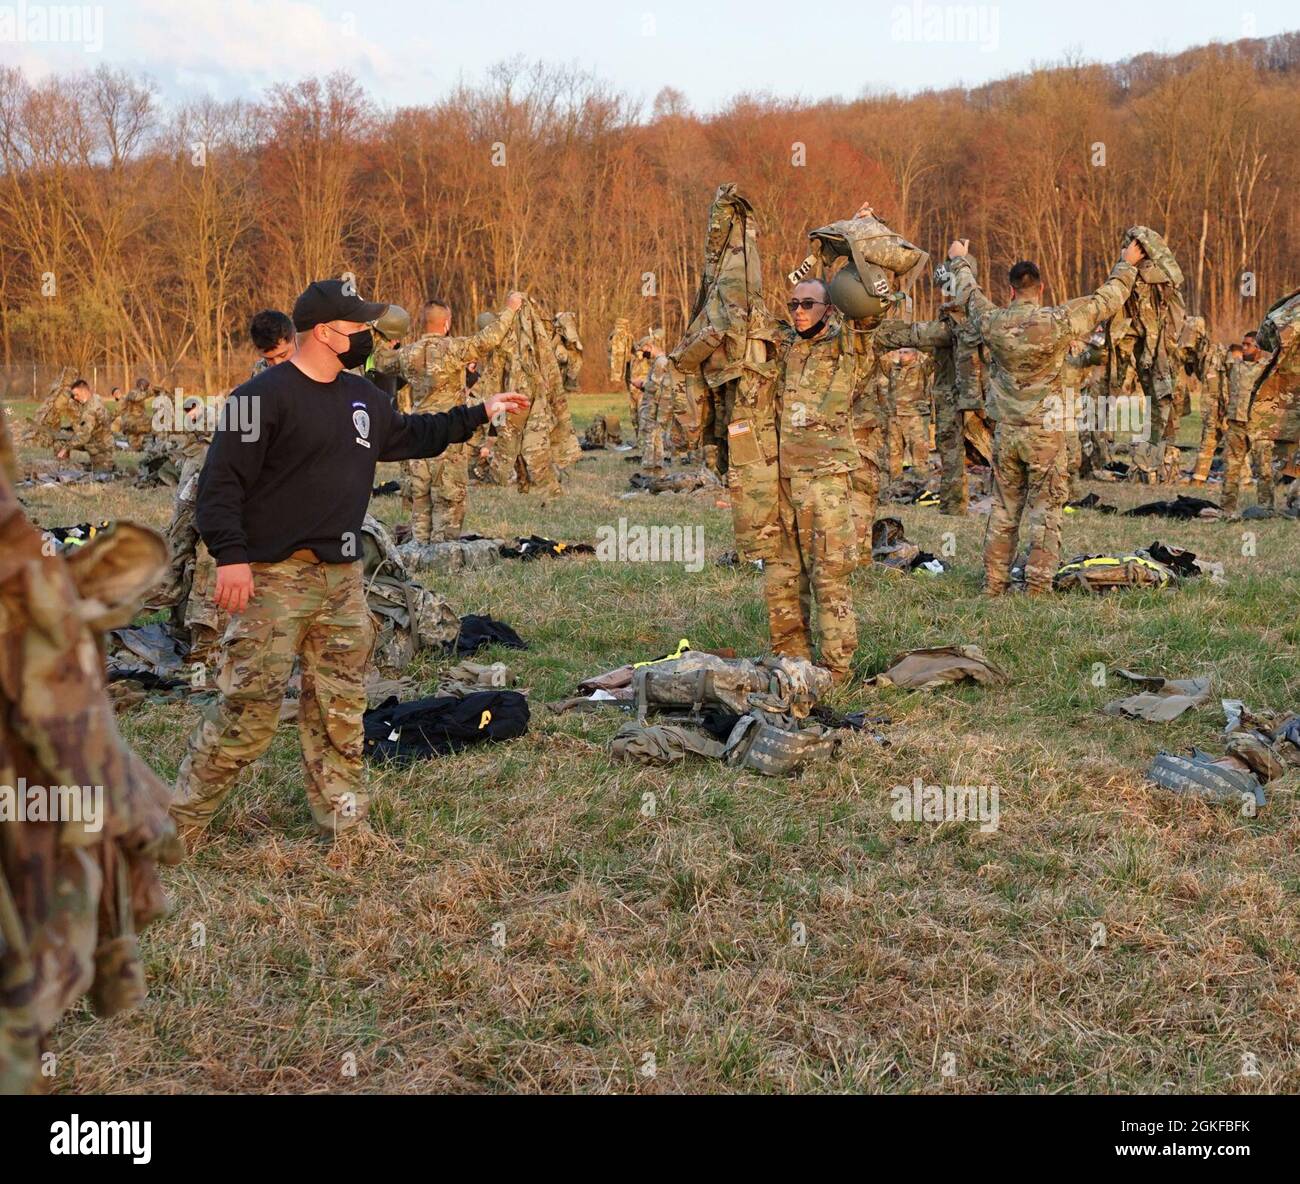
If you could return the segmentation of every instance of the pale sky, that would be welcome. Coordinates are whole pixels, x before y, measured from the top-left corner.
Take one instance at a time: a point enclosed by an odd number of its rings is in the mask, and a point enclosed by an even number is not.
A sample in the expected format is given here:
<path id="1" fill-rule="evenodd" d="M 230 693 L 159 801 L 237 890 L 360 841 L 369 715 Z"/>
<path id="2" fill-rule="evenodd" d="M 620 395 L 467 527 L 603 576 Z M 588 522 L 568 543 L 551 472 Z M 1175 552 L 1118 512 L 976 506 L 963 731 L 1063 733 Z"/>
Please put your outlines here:
<path id="1" fill-rule="evenodd" d="M 721 0 L 636 0 L 630 3 L 569 0 L 548 3 L 391 0 L 113 0 L 100 4 L 44 5 L 18 0 L 0 4 L 0 63 L 21 66 L 33 77 L 109 63 L 151 76 L 165 99 L 258 97 L 273 83 L 346 68 L 382 106 L 421 104 L 439 97 L 459 80 L 478 81 L 492 64 L 517 55 L 587 69 L 648 104 L 664 85 L 679 88 L 698 111 L 713 111 L 744 90 L 808 98 L 854 97 L 867 89 L 907 92 L 962 83 L 976 84 L 1072 56 L 1111 62 L 1142 52 L 1174 52 L 1201 43 L 1275 34 L 1300 25 L 1294 4 L 1158 0 L 1084 0 L 1076 5 L 1026 0 L 989 4 L 886 3 L 873 0 L 726 3 Z"/>

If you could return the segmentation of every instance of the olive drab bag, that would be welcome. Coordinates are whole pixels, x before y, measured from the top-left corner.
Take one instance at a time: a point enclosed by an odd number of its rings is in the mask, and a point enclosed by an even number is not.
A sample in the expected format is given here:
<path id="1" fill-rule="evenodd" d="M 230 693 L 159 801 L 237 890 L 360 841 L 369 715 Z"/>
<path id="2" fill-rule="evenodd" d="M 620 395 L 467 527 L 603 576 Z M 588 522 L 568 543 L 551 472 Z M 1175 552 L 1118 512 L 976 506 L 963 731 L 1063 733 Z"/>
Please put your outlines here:
<path id="1" fill-rule="evenodd" d="M 832 688 L 831 672 L 805 659 L 770 655 L 757 660 L 721 657 L 702 651 L 689 651 L 679 656 L 638 666 L 633 673 L 633 695 L 638 718 L 643 722 L 650 711 L 670 711 L 698 718 L 702 708 L 721 707 L 738 714 L 758 710 L 803 720 Z"/>

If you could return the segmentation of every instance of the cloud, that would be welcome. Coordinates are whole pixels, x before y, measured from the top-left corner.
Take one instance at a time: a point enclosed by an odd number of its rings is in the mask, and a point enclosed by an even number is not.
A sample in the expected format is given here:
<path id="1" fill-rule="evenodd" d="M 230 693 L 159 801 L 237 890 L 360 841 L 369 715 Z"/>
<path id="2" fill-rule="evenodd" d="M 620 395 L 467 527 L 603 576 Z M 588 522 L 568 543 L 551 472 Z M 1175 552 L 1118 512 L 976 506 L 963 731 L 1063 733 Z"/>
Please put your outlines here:
<path id="1" fill-rule="evenodd" d="M 363 4 L 344 2 L 334 14 L 315 4 L 287 0 L 193 0 L 181 7 L 173 0 L 138 0 L 128 9 L 120 9 L 105 19 L 110 56 L 119 63 L 129 55 L 156 77 L 164 91 L 186 95 L 211 94 L 218 98 L 253 97 L 274 84 L 341 70 L 349 72 L 373 90 L 385 80 L 401 75 L 408 67 L 373 33 Z"/>

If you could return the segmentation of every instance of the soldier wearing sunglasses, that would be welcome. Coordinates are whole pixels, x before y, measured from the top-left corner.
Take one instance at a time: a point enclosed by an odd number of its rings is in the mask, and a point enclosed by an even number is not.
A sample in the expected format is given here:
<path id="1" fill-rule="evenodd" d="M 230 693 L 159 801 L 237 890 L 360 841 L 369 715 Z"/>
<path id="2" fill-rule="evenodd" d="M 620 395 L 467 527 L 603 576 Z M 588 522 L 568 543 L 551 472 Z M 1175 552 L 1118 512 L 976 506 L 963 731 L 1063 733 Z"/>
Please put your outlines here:
<path id="1" fill-rule="evenodd" d="M 818 278 L 796 283 L 787 305 L 791 320 L 779 323 L 776 354 L 775 411 L 778 441 L 778 555 L 765 563 L 765 588 L 772 648 L 778 654 L 812 659 L 813 612 L 820 637 L 820 664 L 830 669 L 837 683 L 847 679 L 858 640 L 848 580 L 857 563 L 857 540 L 853 514 L 851 476 L 862 464 L 854 434 L 852 403 L 860 371 L 874 366 L 870 335 L 873 322 L 845 320 L 830 302 L 826 284 Z M 871 207 L 864 205 L 854 217 L 867 217 Z"/>

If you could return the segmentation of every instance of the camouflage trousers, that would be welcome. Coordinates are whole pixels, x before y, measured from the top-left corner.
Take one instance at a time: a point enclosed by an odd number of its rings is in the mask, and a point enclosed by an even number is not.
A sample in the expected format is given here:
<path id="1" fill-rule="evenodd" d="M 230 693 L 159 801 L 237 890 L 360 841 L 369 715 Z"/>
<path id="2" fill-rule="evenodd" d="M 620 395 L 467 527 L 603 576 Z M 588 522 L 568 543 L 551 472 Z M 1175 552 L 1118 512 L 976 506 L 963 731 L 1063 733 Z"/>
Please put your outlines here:
<path id="1" fill-rule="evenodd" d="M 872 561 L 872 531 L 882 484 L 882 463 L 885 431 L 879 425 L 855 429 L 855 437 L 861 466 L 850 474 L 851 501 L 857 544 L 858 566 L 869 566 Z"/>
<path id="2" fill-rule="evenodd" d="M 488 465 L 489 477 L 496 485 L 507 486 L 514 482 L 520 492 L 559 493 L 560 488 L 553 461 L 551 445 L 552 429 L 551 416 L 544 402 L 537 400 L 524 412 L 508 416 L 497 431 Z"/>
<path id="3" fill-rule="evenodd" d="M 1034 426 L 997 425 L 994 437 L 994 494 L 984 545 L 985 593 L 996 596 L 1008 590 L 1023 515 L 1030 554 L 1025 572 L 1030 593 L 1050 592 L 1053 578 L 1059 564 L 1061 519 L 1068 492 L 1065 432 Z"/>
<path id="4" fill-rule="evenodd" d="M 1135 443 L 1132 452 L 1132 460 L 1139 480 L 1145 483 L 1166 483 L 1177 479 L 1181 463 L 1180 454 L 1175 444 L 1179 422 L 1177 398 L 1170 396 L 1150 400 L 1151 411 L 1146 442 Z"/>
<path id="5" fill-rule="evenodd" d="M 1081 434 L 1076 430 L 1064 430 L 1065 442 L 1067 485 L 1067 500 L 1074 501 L 1080 496 L 1079 480 L 1082 472 L 1083 458 L 1083 448 Z"/>
<path id="6" fill-rule="evenodd" d="M 642 447 L 642 466 L 651 469 L 663 469 L 667 457 L 679 456 L 690 450 L 689 438 L 683 422 L 687 411 L 684 393 L 667 383 L 663 388 L 641 399 L 637 437 Z"/>
<path id="7" fill-rule="evenodd" d="M 411 528 L 415 542 L 424 543 L 458 539 L 462 531 L 466 510 L 470 453 L 468 445 L 463 443 L 449 446 L 439 457 L 432 459 L 418 459 L 410 461 L 411 508 Z"/>
<path id="8" fill-rule="evenodd" d="M 566 392 L 562 384 L 548 391 L 547 396 L 550 426 L 549 433 L 549 443 L 552 465 L 558 470 L 576 462 L 583 455 L 573 423 Z"/>
<path id="9" fill-rule="evenodd" d="M 232 617 L 223 638 L 216 682 L 221 695 L 192 734 L 178 776 L 170 813 L 179 823 L 206 827 L 232 788 L 241 770 L 263 754 L 275 735 L 284 694 L 297 656 L 302 667 L 298 719 L 308 802 L 318 830 L 333 834 L 355 827 L 369 806 L 362 779 L 364 683 L 373 645 L 373 632 L 366 602 L 361 564 L 312 564 L 291 559 L 275 564 L 253 563 L 254 599 L 242 613 Z"/>
<path id="10" fill-rule="evenodd" d="M 941 466 L 939 494 L 941 513 L 949 515 L 965 515 L 967 508 L 967 495 L 965 465 L 965 419 L 967 412 L 957 409 L 955 402 L 947 397 L 937 395 L 935 403 L 935 431 Z"/>
<path id="11" fill-rule="evenodd" d="M 891 480 L 897 479 L 908 466 L 924 470 L 927 466 L 930 448 L 928 421 L 924 416 L 917 414 L 899 415 L 890 415 L 888 433 L 888 473 Z"/>
<path id="12" fill-rule="evenodd" d="M 1225 473 L 1220 507 L 1223 515 L 1237 514 L 1241 489 L 1249 477 L 1252 461 L 1258 486 L 1256 500 L 1258 505 L 1273 508 L 1275 499 L 1273 468 L 1274 440 L 1265 433 L 1251 434 L 1247 424 L 1231 422 L 1227 425 L 1225 448 Z"/>
<path id="13" fill-rule="evenodd" d="M 1219 408 L 1207 400 L 1203 400 L 1202 415 L 1204 416 L 1199 450 L 1191 480 L 1204 483 L 1208 478 L 1216 450 L 1225 437 L 1225 427 Z"/>
<path id="14" fill-rule="evenodd" d="M 183 605 L 191 595 L 197 553 L 201 545 L 196 520 L 197 479 L 206 456 L 205 450 L 203 454 L 184 458 L 181 464 L 171 520 L 166 531 L 170 557 L 168 574 L 164 582 L 151 594 L 147 603 L 152 608 Z"/>
<path id="15" fill-rule="evenodd" d="M 630 420 L 636 433 L 636 444 L 639 449 L 643 443 L 640 438 L 641 428 L 641 416 L 642 391 L 629 385 L 628 389 Z"/>
<path id="16" fill-rule="evenodd" d="M 849 578 L 857 563 L 857 542 L 849 473 L 814 477 L 794 476 L 778 480 L 779 543 L 776 556 L 764 563 L 765 589 L 772 649 L 777 655 L 813 659 L 812 602 L 815 596 L 817 629 L 820 636 L 821 664 L 831 670 L 837 681 L 847 678 L 857 644 L 856 621 L 851 598 Z"/>

